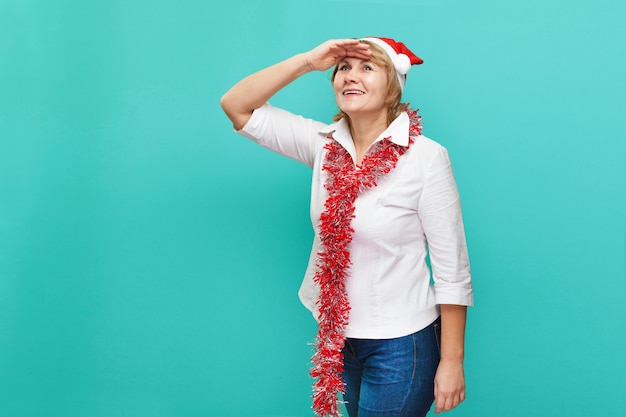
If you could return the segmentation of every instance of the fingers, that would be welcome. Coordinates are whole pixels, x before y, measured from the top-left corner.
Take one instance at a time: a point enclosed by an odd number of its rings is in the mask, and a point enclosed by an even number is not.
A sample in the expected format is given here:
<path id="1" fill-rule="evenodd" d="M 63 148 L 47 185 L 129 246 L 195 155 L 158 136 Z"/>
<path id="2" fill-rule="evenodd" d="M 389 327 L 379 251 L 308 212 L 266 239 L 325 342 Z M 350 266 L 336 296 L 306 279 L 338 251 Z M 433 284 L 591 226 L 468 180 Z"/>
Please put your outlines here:
<path id="1" fill-rule="evenodd" d="M 360 43 L 359 39 L 339 39 L 327 41 L 310 51 L 306 55 L 306 59 L 307 63 L 311 69 L 320 70 L 325 70 L 336 64 L 342 59 L 347 56 L 362 59 L 369 59 L 371 53 L 369 50 L 369 45 Z"/>
<path id="2" fill-rule="evenodd" d="M 437 370 L 435 378 L 434 392 L 435 398 L 435 413 L 445 412 L 451 410 L 459 405 L 465 398 L 465 385 L 463 368 L 461 364 L 441 361 Z"/>
<path id="3" fill-rule="evenodd" d="M 438 414 L 442 412 L 446 412 L 451 410 L 457 407 L 460 403 L 464 401 L 465 397 L 465 390 L 448 393 L 443 393 L 436 390 L 435 395 L 435 413 Z"/>
<path id="4" fill-rule="evenodd" d="M 352 57 L 363 59 L 367 59 L 371 56 L 371 52 L 368 44 L 362 43 L 357 39 L 340 39 L 335 41 L 333 45 L 340 49 L 337 54 L 339 59 L 347 56 Z"/>

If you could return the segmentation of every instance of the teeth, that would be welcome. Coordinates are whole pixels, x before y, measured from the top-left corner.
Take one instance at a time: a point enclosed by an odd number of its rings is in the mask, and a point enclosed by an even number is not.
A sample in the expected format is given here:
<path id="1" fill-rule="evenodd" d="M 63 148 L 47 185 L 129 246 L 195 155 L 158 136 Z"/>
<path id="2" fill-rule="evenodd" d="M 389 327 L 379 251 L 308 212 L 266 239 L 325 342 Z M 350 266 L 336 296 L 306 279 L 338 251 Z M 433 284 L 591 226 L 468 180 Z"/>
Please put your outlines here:
<path id="1" fill-rule="evenodd" d="M 364 94 L 363 92 L 359 91 L 347 91 L 342 94 L 347 95 L 355 94 L 360 95 Z"/>

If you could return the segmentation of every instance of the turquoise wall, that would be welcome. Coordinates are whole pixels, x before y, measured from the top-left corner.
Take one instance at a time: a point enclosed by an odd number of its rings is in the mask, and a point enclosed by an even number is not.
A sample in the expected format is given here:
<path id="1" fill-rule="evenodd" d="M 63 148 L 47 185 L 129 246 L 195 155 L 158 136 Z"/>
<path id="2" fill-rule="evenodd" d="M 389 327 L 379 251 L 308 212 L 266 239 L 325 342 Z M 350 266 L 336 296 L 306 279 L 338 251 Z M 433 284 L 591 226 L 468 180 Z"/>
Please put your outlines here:
<path id="1" fill-rule="evenodd" d="M 0 415 L 10 417 L 154 417 L 167 416 L 282 417 L 311 416 L 309 362 L 316 325 L 295 296 L 307 261 L 312 232 L 308 217 L 309 169 L 261 149 L 233 133 L 217 101 L 235 81 L 251 72 L 334 37 L 390 36 L 405 42 L 426 61 L 411 71 L 404 98 L 422 111 L 425 133 L 449 148 L 462 194 L 477 302 L 469 314 L 466 363 L 468 399 L 449 416 L 494 417 L 621 416 L 626 369 L 626 126 L 623 121 L 626 80 L 625 4 L 616 0 L 572 1 L 318 0 L 313 2 L 234 0 L 217 4 L 188 0 L 85 1 L 81 0 L 0 0 Z M 335 111 L 327 72 L 303 76 L 272 102 L 326 121 Z"/>

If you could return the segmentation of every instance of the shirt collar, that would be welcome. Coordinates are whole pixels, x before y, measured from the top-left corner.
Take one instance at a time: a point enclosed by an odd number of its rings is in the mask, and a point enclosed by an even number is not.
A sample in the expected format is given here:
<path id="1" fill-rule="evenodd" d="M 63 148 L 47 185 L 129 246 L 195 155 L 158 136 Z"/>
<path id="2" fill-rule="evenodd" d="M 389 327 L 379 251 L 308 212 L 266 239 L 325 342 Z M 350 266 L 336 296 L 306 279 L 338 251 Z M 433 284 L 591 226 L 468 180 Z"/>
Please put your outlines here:
<path id="1" fill-rule="evenodd" d="M 381 133 L 375 141 L 375 143 L 385 138 L 398 145 L 404 146 L 408 146 L 409 142 L 409 127 L 410 121 L 407 113 L 404 110 L 388 127 L 385 131 Z M 342 145 L 346 149 L 353 147 L 353 143 L 347 119 L 345 117 L 334 123 L 324 126 L 319 132 L 327 136 L 330 136 Z"/>

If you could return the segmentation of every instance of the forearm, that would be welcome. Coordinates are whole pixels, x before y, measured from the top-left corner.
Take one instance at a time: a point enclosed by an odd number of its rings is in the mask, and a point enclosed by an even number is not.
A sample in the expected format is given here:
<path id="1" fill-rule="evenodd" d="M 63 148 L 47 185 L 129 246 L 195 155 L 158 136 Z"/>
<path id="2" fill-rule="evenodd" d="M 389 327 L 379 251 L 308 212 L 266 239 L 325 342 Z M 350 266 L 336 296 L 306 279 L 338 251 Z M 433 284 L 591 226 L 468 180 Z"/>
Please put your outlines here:
<path id="1" fill-rule="evenodd" d="M 257 72 L 241 80 L 222 96 L 220 103 L 224 111 L 231 120 L 235 129 L 241 129 L 249 119 L 255 109 L 262 105 L 281 89 L 302 75 L 312 70 L 305 54 L 298 54 Z"/>
<path id="2" fill-rule="evenodd" d="M 462 364 L 464 359 L 464 347 L 466 320 L 467 306 L 444 304 L 440 306 L 441 310 L 441 361 Z"/>

